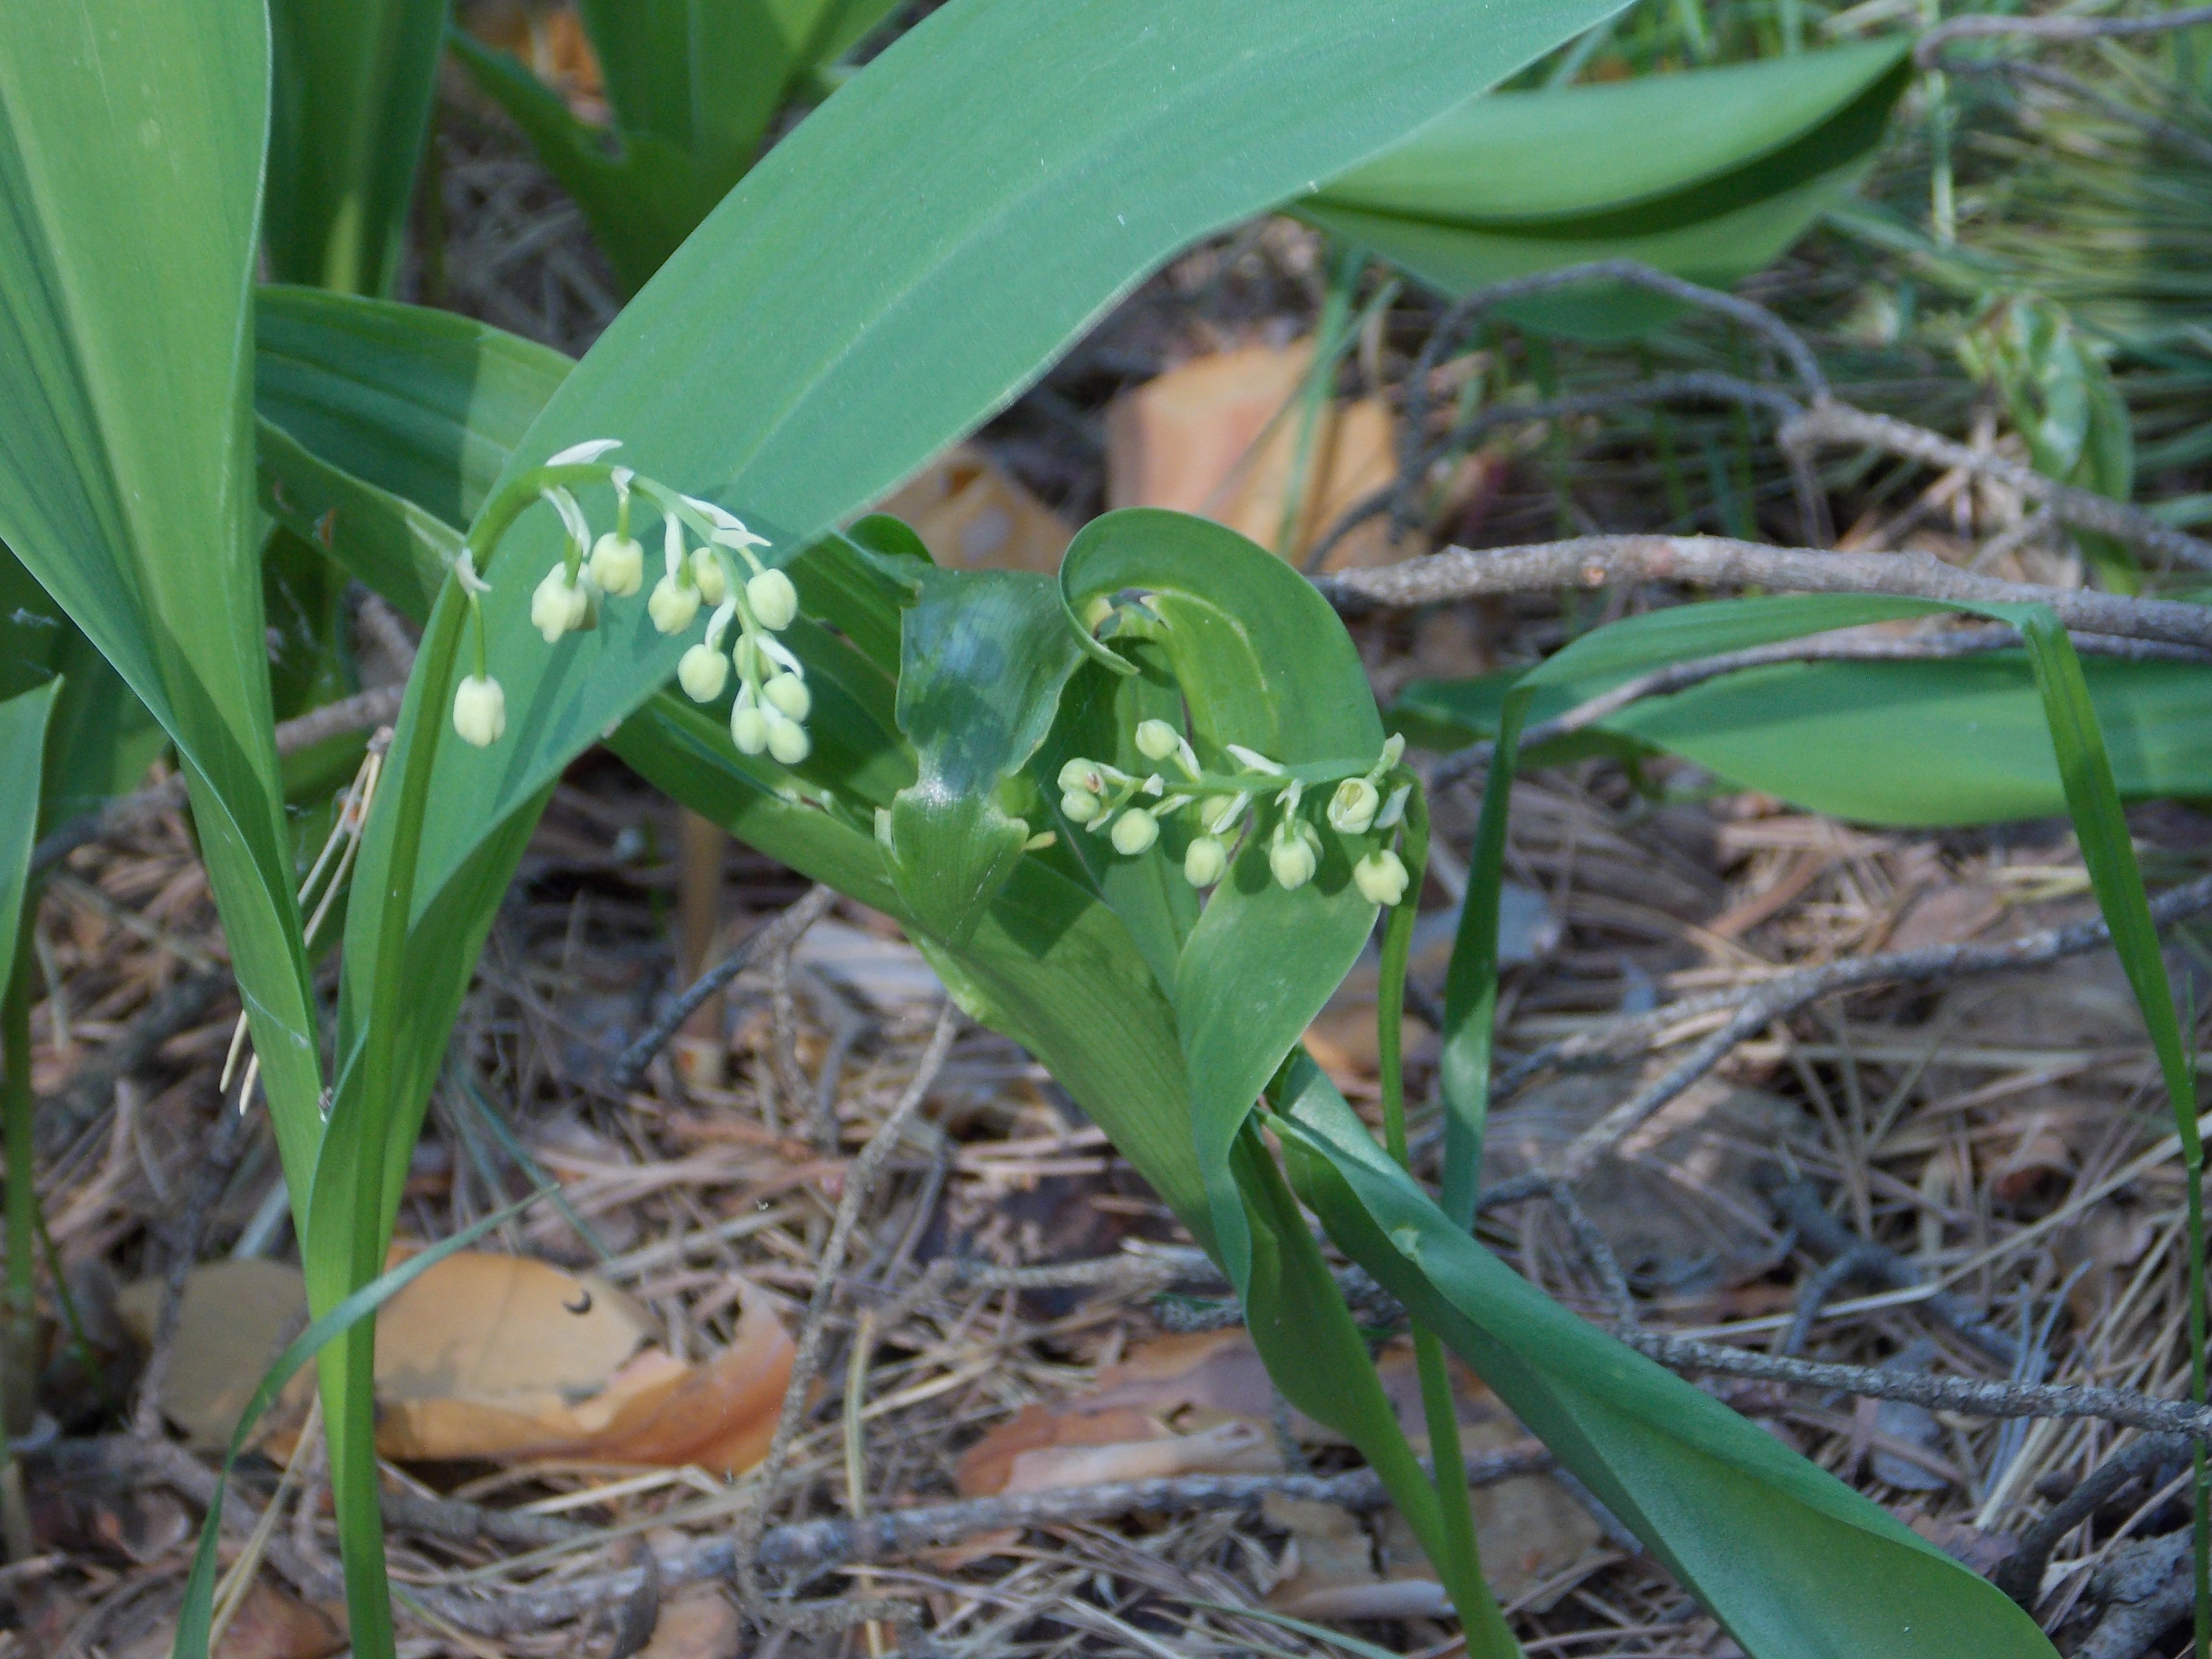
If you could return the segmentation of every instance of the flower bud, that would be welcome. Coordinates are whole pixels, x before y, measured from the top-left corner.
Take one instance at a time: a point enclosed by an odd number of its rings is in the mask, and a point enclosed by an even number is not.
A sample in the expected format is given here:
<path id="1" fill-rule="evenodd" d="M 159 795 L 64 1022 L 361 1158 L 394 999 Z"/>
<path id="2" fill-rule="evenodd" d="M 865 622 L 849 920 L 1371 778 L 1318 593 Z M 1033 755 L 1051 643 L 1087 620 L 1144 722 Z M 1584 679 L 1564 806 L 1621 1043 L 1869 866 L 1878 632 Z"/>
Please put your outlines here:
<path id="1" fill-rule="evenodd" d="M 720 605 L 727 598 L 727 579 L 722 562 L 711 548 L 702 546 L 693 550 L 690 556 L 694 580 L 704 601 L 710 605 Z"/>
<path id="2" fill-rule="evenodd" d="M 789 577 L 782 570 L 771 568 L 753 576 L 746 582 L 746 598 L 754 615 L 762 626 L 772 631 L 781 631 L 789 626 L 797 615 L 799 603 L 796 590 Z"/>
<path id="3" fill-rule="evenodd" d="M 777 673 L 764 683 L 762 691 L 763 700 L 793 722 L 805 721 L 811 709 L 811 695 L 804 681 L 796 675 L 786 672 Z"/>
<path id="4" fill-rule="evenodd" d="M 1116 851 L 1125 855 L 1135 855 L 1147 851 L 1156 842 L 1158 834 L 1157 820 L 1148 812 L 1133 807 L 1116 818 L 1110 833 L 1110 838 Z"/>
<path id="5" fill-rule="evenodd" d="M 663 576 L 656 584 L 648 599 L 647 611 L 656 629 L 664 635 L 674 635 L 684 631 L 695 620 L 702 599 L 697 587 L 684 586 L 672 577 Z"/>
<path id="6" fill-rule="evenodd" d="M 1186 852 L 1183 865 L 1184 878 L 1192 886 L 1203 889 L 1217 884 L 1225 873 L 1228 861 L 1227 849 L 1222 841 L 1211 836 L 1201 836 L 1192 841 Z"/>
<path id="7" fill-rule="evenodd" d="M 465 741 L 479 749 L 489 746 L 502 736 L 506 723 L 504 692 L 497 680 L 472 674 L 462 679 L 455 693 L 453 717 L 456 732 Z"/>
<path id="8" fill-rule="evenodd" d="M 593 580 L 605 592 L 618 598 L 634 595 L 641 585 L 643 568 L 643 549 L 635 539 L 610 532 L 600 535 L 592 549 L 590 563 Z"/>
<path id="9" fill-rule="evenodd" d="M 1364 778 L 1346 779 L 1337 787 L 1327 808 L 1327 818 L 1333 828 L 1344 834 L 1363 834 L 1371 826 L 1382 803 L 1376 786 Z"/>
<path id="10" fill-rule="evenodd" d="M 1142 720 L 1135 729 L 1134 738 L 1136 747 L 1146 758 L 1157 761 L 1162 760 L 1176 752 L 1180 744 L 1179 735 L 1167 721 L 1155 718 Z"/>
<path id="11" fill-rule="evenodd" d="M 1395 853 L 1385 848 L 1370 854 L 1354 864 L 1353 879 L 1360 893 L 1371 902 L 1384 907 L 1395 907 L 1404 899 L 1409 882 L 1409 873 Z"/>
<path id="12" fill-rule="evenodd" d="M 1096 795 L 1104 794 L 1106 788 L 1106 781 L 1101 770 L 1094 762 L 1078 757 L 1066 762 L 1059 773 L 1057 781 L 1063 792 L 1079 790 Z"/>
<path id="13" fill-rule="evenodd" d="M 756 757 L 766 750 L 769 744 L 770 731 L 766 714 L 757 706 L 740 700 L 733 708 L 731 720 L 731 730 L 733 743 L 741 754 Z"/>
<path id="14" fill-rule="evenodd" d="M 550 645 L 557 641 L 565 633 L 583 629 L 589 618 L 589 596 L 580 578 L 572 585 L 565 564 L 556 563 L 533 592 L 529 619 Z"/>
<path id="15" fill-rule="evenodd" d="M 719 697 L 726 683 L 730 666 L 720 651 L 701 642 L 689 647 L 679 660 L 677 677 L 684 692 L 696 702 L 708 702 Z"/>
<path id="16" fill-rule="evenodd" d="M 1074 823 L 1088 823 L 1095 820 L 1103 808 L 1100 798 L 1086 789 L 1073 788 L 1063 791 L 1060 804 L 1061 814 Z"/>
<path id="17" fill-rule="evenodd" d="M 805 728 L 772 708 L 763 711 L 768 729 L 768 750 L 773 759 L 786 766 L 794 766 L 804 761 L 811 751 L 811 741 Z"/>
<path id="18" fill-rule="evenodd" d="M 1269 852 L 1270 870 L 1275 881 L 1286 890 L 1295 890 L 1311 880 L 1318 866 L 1316 850 L 1304 834 L 1289 830 L 1286 825 L 1278 829 Z"/>

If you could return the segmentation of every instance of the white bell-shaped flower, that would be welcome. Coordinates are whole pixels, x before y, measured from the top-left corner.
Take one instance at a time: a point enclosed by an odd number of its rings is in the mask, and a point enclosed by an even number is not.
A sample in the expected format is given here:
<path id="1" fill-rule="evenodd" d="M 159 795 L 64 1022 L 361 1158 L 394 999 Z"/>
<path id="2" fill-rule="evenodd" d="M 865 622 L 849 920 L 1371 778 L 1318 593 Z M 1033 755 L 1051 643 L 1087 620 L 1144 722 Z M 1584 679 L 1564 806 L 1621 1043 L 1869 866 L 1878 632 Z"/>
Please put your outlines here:
<path id="1" fill-rule="evenodd" d="M 647 611 L 656 629 L 664 635 L 677 635 L 687 629 L 696 617 L 702 598 L 697 586 L 682 584 L 675 577 L 664 575 L 656 584 L 648 598 Z"/>
<path id="2" fill-rule="evenodd" d="M 690 646 L 679 660 L 677 677 L 685 694 L 696 702 L 710 702 L 720 696 L 728 679 L 730 664 L 722 651 L 702 642 Z"/>
<path id="3" fill-rule="evenodd" d="M 811 752 L 811 740 L 805 727 L 771 707 L 762 711 L 767 727 L 767 748 L 771 757 L 784 766 L 794 766 L 804 761 Z"/>
<path id="4" fill-rule="evenodd" d="M 804 680 L 795 674 L 784 671 L 765 680 L 761 695 L 764 702 L 793 722 L 804 722 L 811 708 L 811 694 Z"/>
<path id="5" fill-rule="evenodd" d="M 1354 883 L 1362 895 L 1371 902 L 1386 908 L 1397 906 L 1404 898 L 1409 882 L 1409 872 L 1395 852 L 1380 848 L 1356 862 L 1353 872 Z"/>
<path id="6" fill-rule="evenodd" d="M 1194 839 L 1187 849 L 1183 863 L 1183 875 L 1191 886 L 1203 889 L 1218 884 L 1225 873 L 1228 862 L 1227 848 L 1222 841 L 1213 836 L 1205 836 Z"/>
<path id="7" fill-rule="evenodd" d="M 1158 822 L 1151 813 L 1141 809 L 1131 808 L 1115 820 L 1109 836 L 1116 851 L 1125 855 L 1136 855 L 1149 850 L 1158 839 Z"/>
<path id="8" fill-rule="evenodd" d="M 590 593 L 580 574 L 573 585 L 564 562 L 553 565 L 533 592 L 529 619 L 549 644 L 556 643 L 567 633 L 584 629 L 590 620 Z"/>
<path id="9" fill-rule="evenodd" d="M 504 690 L 496 680 L 487 677 L 471 675 L 463 678 L 455 693 L 453 717 L 455 731 L 465 741 L 478 748 L 489 747 L 503 735 L 506 724 Z"/>
<path id="10" fill-rule="evenodd" d="M 619 599 L 632 596 L 642 586 L 643 549 L 635 538 L 609 532 L 599 536 L 593 545 L 589 563 L 593 582 L 606 593 Z"/>
<path id="11" fill-rule="evenodd" d="M 799 602 L 794 585 L 783 570 L 770 568 L 752 576 L 746 582 L 746 599 L 754 616 L 764 629 L 781 632 L 797 616 Z"/>
<path id="12" fill-rule="evenodd" d="M 1301 823 L 1294 828 L 1288 819 L 1277 827 L 1269 851 L 1270 871 L 1277 883 L 1286 890 L 1295 890 L 1310 882 L 1317 868 L 1318 858 L 1313 834 Z"/>
<path id="13" fill-rule="evenodd" d="M 1378 788 L 1365 778 L 1346 779 L 1337 787 L 1327 807 L 1327 818 L 1333 828 L 1344 834 L 1364 834 L 1373 823 L 1382 804 Z"/>

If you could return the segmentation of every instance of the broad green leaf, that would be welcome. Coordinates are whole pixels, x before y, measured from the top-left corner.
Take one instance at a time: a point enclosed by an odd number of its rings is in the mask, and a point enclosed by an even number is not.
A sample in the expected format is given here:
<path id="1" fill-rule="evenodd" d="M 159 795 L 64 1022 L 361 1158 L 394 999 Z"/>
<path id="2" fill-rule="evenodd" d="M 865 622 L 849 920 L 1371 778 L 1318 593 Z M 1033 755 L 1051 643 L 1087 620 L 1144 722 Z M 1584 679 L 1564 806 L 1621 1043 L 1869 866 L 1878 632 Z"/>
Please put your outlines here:
<path id="1" fill-rule="evenodd" d="M 9 441 L 0 453 L 0 537 L 94 643 L 177 744 L 287 1164 L 301 1194 L 319 1135 L 319 1066 L 275 757 L 252 485 L 249 301 L 269 88 L 265 18 L 253 0 L 151 9 L 111 0 L 13 1 L 0 15 L 0 398 L 9 410 Z"/>
<path id="2" fill-rule="evenodd" d="M 396 280 L 417 165 L 423 149 L 448 0 L 270 0 L 274 74 L 265 211 L 266 248 L 276 278 L 356 294 L 388 294 Z"/>
<path id="3" fill-rule="evenodd" d="M 40 793 L 35 786 L 0 792 L 0 961 L 11 971 L 17 959 L 18 936 L 27 887 L 30 854 L 40 827 Z M 9 777 L 36 779 L 42 767 L 49 720 L 57 701 L 57 682 L 0 701 L 0 767 Z"/>
<path id="4" fill-rule="evenodd" d="M 1620 710 L 1597 728 L 1643 746 L 1682 755 L 1735 786 L 1769 792 L 1804 808 L 1861 822 L 1930 827 L 2050 815 L 2066 805 L 2040 694 L 2024 654 L 2007 652 L 1952 659 L 1808 663 L 1753 668 Z M 1533 681 L 1530 721 L 1549 719 L 1645 671 L 1808 633 L 1935 609 L 1910 601 L 1868 602 L 1836 596 L 1789 596 L 1703 603 L 1649 614 L 1587 637 L 1607 655 L 1560 653 Z M 2205 741 L 2202 711 L 2212 689 L 2212 672 L 2197 664 L 2089 658 L 2081 665 L 2123 799 L 2139 799 L 2212 793 L 2212 744 Z M 1454 745 L 1494 735 L 1509 677 L 1408 684 L 1390 712 L 1392 721 L 1429 745 Z"/>
<path id="5" fill-rule="evenodd" d="M 574 365 L 564 354 L 442 310 L 270 285 L 256 290 L 254 392 L 256 412 L 322 462 L 416 506 L 459 530 L 471 521 L 519 441 Z"/>
<path id="6" fill-rule="evenodd" d="M 1942 1659 L 1967 1651 L 1992 1659 L 2051 1659 L 2053 1650 L 2033 1620 L 1996 1588 L 1717 1401 L 1608 1338 L 1504 1267 L 1390 1160 L 1317 1069 L 1302 1065 L 1285 1114 L 1268 1120 L 1283 1138 L 1302 1196 L 1320 1214 L 1333 1239 L 1443 1338 L 1723 1625 L 1753 1659 Z"/>
<path id="7" fill-rule="evenodd" d="M 256 424 L 262 507 L 292 534 L 324 548 L 403 614 L 419 621 L 427 617 L 462 542 L 461 532 L 428 511 L 325 462 L 279 428 L 263 419 Z"/>
<path id="8" fill-rule="evenodd" d="M 1723 289 L 1773 259 L 1853 186 L 1872 162 L 1890 108 L 1911 76 L 1903 37 L 1777 59 L 1561 89 L 1488 94 L 1466 103 L 1384 156 L 1332 180 L 1294 210 L 1453 295 L 1517 276 L 1597 259 L 1629 258 Z M 1599 288 L 1509 304 L 1502 313 L 1534 325 L 1600 338 L 1638 331 L 1675 313 L 1673 303 L 1640 291 Z"/>

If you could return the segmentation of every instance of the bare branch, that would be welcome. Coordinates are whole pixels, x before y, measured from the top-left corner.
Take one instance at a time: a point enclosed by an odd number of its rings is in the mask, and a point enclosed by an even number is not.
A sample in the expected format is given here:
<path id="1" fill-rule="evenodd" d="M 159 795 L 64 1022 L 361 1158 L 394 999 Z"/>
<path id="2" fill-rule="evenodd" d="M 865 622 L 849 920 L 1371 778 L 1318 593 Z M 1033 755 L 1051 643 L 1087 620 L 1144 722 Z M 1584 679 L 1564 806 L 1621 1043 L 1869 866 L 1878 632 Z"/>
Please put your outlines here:
<path id="1" fill-rule="evenodd" d="M 1476 550 L 1456 547 L 1405 563 L 1337 573 L 1316 583 L 1340 606 L 1411 607 L 1485 596 L 1637 581 L 1674 581 L 1705 586 L 1756 586 L 1793 591 L 1898 595 L 1952 603 L 2038 604 L 2048 606 L 2069 629 L 2212 649 L 2212 607 L 2007 581 L 1971 574 L 1923 553 L 1853 554 L 1779 548 L 1723 538 L 1619 535 Z"/>
<path id="2" fill-rule="evenodd" d="M 1742 1349 L 1638 1328 L 1618 1328 L 1616 1339 L 1669 1369 L 1685 1373 L 1729 1375 L 1892 1400 L 1990 1419 L 2041 1418 L 2100 1420 L 2212 1442 L 2212 1408 L 2114 1389 L 1990 1381 L 1882 1367 L 1826 1364 Z"/>
<path id="3" fill-rule="evenodd" d="M 1609 1062 L 1649 1048 L 1662 1033 L 1701 1016 L 1741 1006 L 1756 1006 L 1753 1030 L 1829 995 L 1886 983 L 1915 983 L 2033 967 L 2109 945 L 2110 929 L 2102 916 L 1992 945 L 1952 944 L 1857 957 L 1776 976 L 1756 984 L 1682 999 L 1659 1009 L 1617 1022 L 1604 1031 L 1563 1039 L 1524 1056 L 1500 1075 L 1495 1088 L 1501 1098 L 1541 1070 Z M 2212 909 L 2212 876 L 2167 890 L 2150 901 L 2153 922 L 2164 927 Z"/>
<path id="4" fill-rule="evenodd" d="M 2104 533 L 2192 568 L 2212 569 L 2212 544 L 2171 527 L 2148 513 L 2087 490 L 2058 483 L 2027 466 L 1989 452 L 1972 448 L 1894 417 L 1864 411 L 1828 398 L 1785 422 L 1777 438 L 1784 451 L 1806 453 L 1819 446 L 1863 445 L 1934 465 L 1990 477 L 2050 507 L 2055 517 L 2076 527 Z"/>
<path id="5" fill-rule="evenodd" d="M 671 1003 L 657 1022 L 619 1054 L 609 1068 L 608 1086 L 620 1093 L 632 1087 L 652 1060 L 697 1009 L 763 954 L 773 956 L 787 949 L 827 910 L 838 895 L 826 884 L 817 884 L 778 916 L 754 932 Z"/>
<path id="6" fill-rule="evenodd" d="M 761 1536 L 756 1559 L 760 1567 L 814 1571 L 848 1562 L 875 1560 L 1008 1528 L 1067 1526 L 1151 1510 L 1168 1514 L 1255 1507 L 1271 1493 L 1370 1511 L 1388 1506 L 1389 1498 L 1374 1473 L 1364 1468 L 1339 1475 L 1203 1475 L 1121 1483 L 927 1505 L 849 1519 L 819 1520 L 776 1527 Z M 541 1628 L 622 1601 L 635 1593 L 642 1571 L 634 1567 L 538 1588 L 506 1590 L 496 1601 L 466 1598 L 448 1591 L 416 1592 L 438 1615 L 477 1634 L 495 1637 Z M 726 1537 L 706 1540 L 658 1558 L 663 1589 L 731 1576 L 740 1560 L 738 1540 Z M 1470 1486 L 1488 1486 L 1553 1468 L 1553 1455 L 1532 1442 L 1468 1457 L 1466 1469 Z"/>

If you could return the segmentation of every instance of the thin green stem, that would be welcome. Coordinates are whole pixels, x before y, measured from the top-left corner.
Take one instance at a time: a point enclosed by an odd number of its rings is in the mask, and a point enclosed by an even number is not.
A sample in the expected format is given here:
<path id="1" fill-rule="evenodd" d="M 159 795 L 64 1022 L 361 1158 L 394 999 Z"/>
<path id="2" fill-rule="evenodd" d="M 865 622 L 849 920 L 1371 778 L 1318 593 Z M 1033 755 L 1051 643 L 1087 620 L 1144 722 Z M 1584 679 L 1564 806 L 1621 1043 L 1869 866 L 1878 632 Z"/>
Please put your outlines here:
<path id="1" fill-rule="evenodd" d="M 1478 1659 L 1512 1659 L 1521 1650 L 1482 1576 L 1470 1492 L 1464 1474 L 1464 1454 L 1445 1351 L 1435 1334 L 1416 1322 L 1412 1331 L 1443 1546 L 1461 1566 L 1459 1577 L 1475 1604 L 1459 1607 L 1469 1654 Z M 1405 898 L 1391 909 L 1385 924 L 1378 977 L 1377 1036 L 1386 1145 L 1391 1156 L 1401 1167 L 1410 1167 L 1402 1062 L 1403 1005 L 1412 940 L 1427 856 L 1429 830 L 1423 793 L 1417 787 L 1408 799 L 1400 856 L 1409 875 Z"/>
<path id="2" fill-rule="evenodd" d="M 1320 415 L 1329 398 L 1344 342 L 1353 292 L 1368 260 L 1365 250 L 1343 245 L 1332 262 L 1327 290 L 1315 338 L 1313 354 L 1302 387 L 1299 421 L 1275 543 L 1279 556 L 1292 558 Z"/>
<path id="3" fill-rule="evenodd" d="M 402 771 L 380 904 L 359 1109 L 372 1127 L 388 1123 L 398 1109 L 396 1041 L 407 988 L 406 958 L 416 882 L 434 767 L 464 635 L 471 612 L 482 622 L 480 607 L 451 581 L 431 618 L 416 665 L 422 681 L 404 750 L 392 758 Z M 341 1350 L 343 1431 L 332 1435 L 333 1487 L 357 1524 L 341 1513 L 341 1540 L 354 1650 L 367 1655 L 390 1654 L 394 1639 L 389 1589 L 376 1511 L 379 1474 L 374 1434 L 374 1321 L 362 1320 L 346 1328 Z M 373 1132 L 356 1144 L 348 1256 L 348 1288 L 366 1286 L 383 1272 L 385 1251 L 385 1148 Z M 524 477 L 489 505 L 467 541 L 478 572 L 487 571 L 500 537 L 544 484 L 519 489 Z M 539 469 L 540 474 L 564 474 L 586 469 Z"/>

